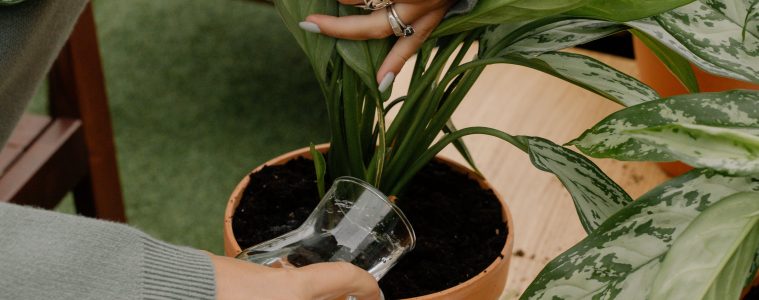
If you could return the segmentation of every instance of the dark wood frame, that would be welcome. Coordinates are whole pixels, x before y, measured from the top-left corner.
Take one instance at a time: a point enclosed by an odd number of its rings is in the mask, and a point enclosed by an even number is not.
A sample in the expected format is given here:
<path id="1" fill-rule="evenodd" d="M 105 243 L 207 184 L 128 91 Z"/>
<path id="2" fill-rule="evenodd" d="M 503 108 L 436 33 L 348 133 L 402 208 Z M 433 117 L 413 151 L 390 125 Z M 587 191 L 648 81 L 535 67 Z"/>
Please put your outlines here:
<path id="1" fill-rule="evenodd" d="M 54 208 L 69 191 L 73 191 L 77 212 L 83 215 L 121 222 L 126 221 L 115 153 L 113 133 L 92 8 L 88 3 L 72 33 L 49 73 L 50 117 L 25 115 L 0 156 L 0 201 L 49 208 Z"/>

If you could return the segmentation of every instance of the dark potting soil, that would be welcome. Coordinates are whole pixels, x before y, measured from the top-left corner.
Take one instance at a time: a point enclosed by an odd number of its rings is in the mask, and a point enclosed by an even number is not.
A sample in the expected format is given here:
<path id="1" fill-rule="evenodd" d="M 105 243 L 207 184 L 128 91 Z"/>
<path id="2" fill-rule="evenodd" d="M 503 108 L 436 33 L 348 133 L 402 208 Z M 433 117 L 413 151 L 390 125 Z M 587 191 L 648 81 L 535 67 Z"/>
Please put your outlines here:
<path id="1" fill-rule="evenodd" d="M 402 259 L 379 283 L 387 299 L 408 298 L 432 293 L 452 287 L 473 277 L 481 272 L 500 255 L 508 232 L 501 215 L 500 204 L 492 191 L 481 190 L 477 182 L 441 163 L 431 162 L 410 183 L 405 192 L 398 197 L 397 205 L 402 209 L 412 224 L 417 236 L 416 248 Z M 246 189 L 233 219 L 233 229 L 238 242 L 243 249 L 278 236 L 295 229 L 304 221 L 319 201 L 312 160 L 298 159 L 281 166 L 264 167 L 260 172 L 251 175 L 251 183 Z"/>

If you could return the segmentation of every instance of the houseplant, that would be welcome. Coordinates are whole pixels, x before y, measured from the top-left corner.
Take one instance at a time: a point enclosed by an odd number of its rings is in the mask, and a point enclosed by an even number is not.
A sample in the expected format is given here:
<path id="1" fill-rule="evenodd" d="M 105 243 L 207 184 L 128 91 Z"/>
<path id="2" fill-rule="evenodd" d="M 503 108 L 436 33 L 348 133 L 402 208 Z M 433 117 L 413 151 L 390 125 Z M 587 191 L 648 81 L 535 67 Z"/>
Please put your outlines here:
<path id="1" fill-rule="evenodd" d="M 634 298 L 646 296 L 697 300 L 708 296 L 687 294 L 699 290 L 682 288 L 696 282 L 732 297 L 754 273 L 751 265 L 759 246 L 756 200 L 759 183 L 753 176 L 758 172 L 759 93 L 750 91 L 693 94 L 663 99 L 648 86 L 589 57 L 558 51 L 628 29 L 645 38 L 648 46 L 659 50 L 656 55 L 675 62 L 668 66 L 683 81 L 693 75 L 682 64 L 688 60 L 708 71 L 759 83 L 757 2 L 717 0 L 685 1 L 573 0 L 481 0 L 471 13 L 445 20 L 419 52 L 407 96 L 392 100 L 378 90 L 373 74 L 390 45 L 390 40 L 344 41 L 301 31 L 296 24 L 312 13 L 339 15 L 362 13 L 356 9 L 321 0 L 275 0 L 283 20 L 309 58 L 326 99 L 332 135 L 327 159 L 316 149 L 312 149 L 320 191 L 324 189 L 326 178 L 347 175 L 364 179 L 389 194 L 401 196 L 407 183 L 445 146 L 452 143 L 477 170 L 461 138 L 470 134 L 493 135 L 527 152 L 536 168 L 555 174 L 570 191 L 583 226 L 590 236 L 549 264 L 523 295 L 524 299 L 558 298 Z M 629 195 L 584 156 L 540 137 L 514 136 L 484 126 L 457 130 L 449 118 L 487 64 L 497 63 L 515 64 L 533 68 L 566 80 L 625 106 L 571 143 L 587 155 L 625 160 L 684 161 L 701 168 L 666 183 L 633 202 Z M 716 258 L 726 258 L 732 265 L 714 264 L 687 278 L 672 275 L 694 263 L 703 265 Z M 397 104 L 400 108 L 396 117 L 386 125 L 385 113 Z M 472 60 L 464 60 L 466 51 L 477 46 L 477 56 Z M 715 255 L 704 254 L 705 244 L 719 248 Z M 711 234 L 710 228 L 719 228 L 723 234 Z M 718 29 L 719 35 L 707 35 Z"/>
<path id="2" fill-rule="evenodd" d="M 759 85 L 735 79 L 714 75 L 693 67 L 695 78 L 687 78 L 684 83 L 671 73 L 667 69 L 666 65 L 660 60 L 656 56 L 653 51 L 646 47 L 640 39 L 636 38 L 634 41 L 635 57 L 639 73 L 639 79 L 646 84 L 650 86 L 662 96 L 666 97 L 684 94 L 690 92 L 718 92 L 736 89 L 750 89 L 759 90 Z M 658 164 L 663 171 L 671 176 L 679 176 L 693 169 L 692 167 L 680 162 L 662 162 Z M 683 84 L 689 84 L 688 88 Z"/>

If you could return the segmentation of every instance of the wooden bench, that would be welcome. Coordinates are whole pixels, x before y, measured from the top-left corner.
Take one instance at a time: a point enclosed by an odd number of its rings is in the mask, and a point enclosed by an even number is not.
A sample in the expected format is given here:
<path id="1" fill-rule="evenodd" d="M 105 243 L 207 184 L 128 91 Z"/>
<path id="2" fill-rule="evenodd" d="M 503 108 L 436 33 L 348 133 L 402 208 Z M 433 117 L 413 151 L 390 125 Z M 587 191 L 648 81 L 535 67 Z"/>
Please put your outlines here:
<path id="1" fill-rule="evenodd" d="M 121 222 L 126 221 L 116 161 L 115 148 L 94 20 L 91 4 L 88 4 L 78 21 L 71 35 L 54 64 L 49 75 L 49 116 L 24 115 L 4 148 L 0 152 L 0 202 L 8 202 L 51 209 L 58 205 L 68 191 L 73 191 L 77 212 L 82 215 Z"/>

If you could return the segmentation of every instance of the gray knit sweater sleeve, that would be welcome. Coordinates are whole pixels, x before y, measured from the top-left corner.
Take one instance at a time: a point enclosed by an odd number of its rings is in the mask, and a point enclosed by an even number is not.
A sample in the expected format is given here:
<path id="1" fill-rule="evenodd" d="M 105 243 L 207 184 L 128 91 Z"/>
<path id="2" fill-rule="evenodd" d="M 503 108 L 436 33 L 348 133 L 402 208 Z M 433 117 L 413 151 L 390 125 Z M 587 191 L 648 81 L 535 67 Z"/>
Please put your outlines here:
<path id="1" fill-rule="evenodd" d="M 125 225 L 7 204 L 0 202 L 0 284 L 1 298 L 6 299 L 215 299 L 214 271 L 209 256 L 197 250 L 170 245 L 154 239 L 137 230 Z"/>
<path id="2" fill-rule="evenodd" d="M 12 130 L 20 118 L 29 101 L 63 46 L 87 0 L 29 0 L 9 6 L 0 6 L 0 148 L 4 145 Z"/>

